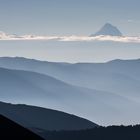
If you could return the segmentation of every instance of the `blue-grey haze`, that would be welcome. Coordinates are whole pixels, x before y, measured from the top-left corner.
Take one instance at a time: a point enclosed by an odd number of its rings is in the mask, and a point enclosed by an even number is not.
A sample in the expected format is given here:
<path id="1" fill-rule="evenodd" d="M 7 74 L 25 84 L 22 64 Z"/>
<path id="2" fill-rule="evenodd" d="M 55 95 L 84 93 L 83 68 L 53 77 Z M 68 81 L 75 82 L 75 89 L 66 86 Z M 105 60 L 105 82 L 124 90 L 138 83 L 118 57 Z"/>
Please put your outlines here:
<path id="1" fill-rule="evenodd" d="M 140 58 L 140 44 L 138 43 L 126 43 L 106 42 L 69 42 L 49 41 L 0 41 L 0 56 L 17 56 L 37 59 L 50 61 L 61 62 L 89 62 L 102 62 L 111 60 L 116 59 L 133 59 Z"/>

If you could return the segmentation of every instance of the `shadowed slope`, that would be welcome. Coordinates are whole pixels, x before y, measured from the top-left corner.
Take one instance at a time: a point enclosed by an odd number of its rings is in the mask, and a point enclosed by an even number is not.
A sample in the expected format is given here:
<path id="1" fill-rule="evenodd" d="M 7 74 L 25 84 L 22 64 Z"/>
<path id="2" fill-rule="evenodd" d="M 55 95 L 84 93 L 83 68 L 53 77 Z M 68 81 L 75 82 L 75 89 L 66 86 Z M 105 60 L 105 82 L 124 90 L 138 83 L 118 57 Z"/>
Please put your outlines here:
<path id="1" fill-rule="evenodd" d="M 1 115 L 0 116 L 0 139 L 7 140 L 43 140 L 43 138 L 42 138 L 30 131 L 26 129 L 12 121 Z"/>

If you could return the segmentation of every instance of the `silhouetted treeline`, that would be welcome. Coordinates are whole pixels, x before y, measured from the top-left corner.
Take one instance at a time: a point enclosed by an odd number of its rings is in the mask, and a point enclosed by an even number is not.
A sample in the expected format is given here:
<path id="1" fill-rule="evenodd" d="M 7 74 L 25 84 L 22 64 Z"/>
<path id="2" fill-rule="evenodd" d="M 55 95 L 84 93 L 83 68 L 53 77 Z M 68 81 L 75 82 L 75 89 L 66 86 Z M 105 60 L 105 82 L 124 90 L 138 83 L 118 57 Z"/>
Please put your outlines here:
<path id="1" fill-rule="evenodd" d="M 118 126 L 100 127 L 96 128 L 87 130 L 75 131 L 61 131 L 57 132 L 57 131 L 50 132 L 46 132 L 44 135 L 44 136 L 46 139 L 47 140 L 140 140 L 140 125 L 135 125 L 137 126 Z"/>

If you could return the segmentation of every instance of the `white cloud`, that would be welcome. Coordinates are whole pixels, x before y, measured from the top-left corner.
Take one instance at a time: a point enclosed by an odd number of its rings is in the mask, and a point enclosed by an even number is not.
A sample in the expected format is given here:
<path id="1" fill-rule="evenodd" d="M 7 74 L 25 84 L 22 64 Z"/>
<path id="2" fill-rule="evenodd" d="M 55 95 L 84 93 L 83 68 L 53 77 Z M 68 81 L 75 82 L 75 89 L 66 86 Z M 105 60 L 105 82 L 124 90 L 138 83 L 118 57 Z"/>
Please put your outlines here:
<path id="1" fill-rule="evenodd" d="M 91 37 L 87 36 L 78 36 L 74 35 L 70 36 L 43 36 L 27 35 L 22 36 L 14 35 L 10 35 L 3 32 L 0 32 L 0 40 L 44 40 L 48 41 L 52 40 L 59 41 L 85 41 L 89 42 L 90 40 L 90 42 L 97 41 L 111 41 L 115 42 L 130 43 L 140 43 L 140 36 L 132 36 L 134 37 L 130 36 L 103 36 L 103 35 Z"/>
<path id="2" fill-rule="evenodd" d="M 124 37 L 116 36 L 102 36 L 104 35 L 100 36 L 91 37 L 85 36 L 75 36 L 65 37 L 61 37 L 60 41 L 111 41 L 115 42 L 130 43 L 140 43 L 140 37 L 134 37 L 122 36 Z"/>

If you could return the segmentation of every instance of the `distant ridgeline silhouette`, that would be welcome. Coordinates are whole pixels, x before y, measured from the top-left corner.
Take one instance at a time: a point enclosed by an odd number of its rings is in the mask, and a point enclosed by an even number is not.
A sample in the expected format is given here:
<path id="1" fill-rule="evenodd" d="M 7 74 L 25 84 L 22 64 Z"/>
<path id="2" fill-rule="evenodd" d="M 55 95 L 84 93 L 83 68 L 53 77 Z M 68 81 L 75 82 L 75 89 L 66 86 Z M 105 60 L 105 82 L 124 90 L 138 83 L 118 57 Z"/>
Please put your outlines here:
<path id="1" fill-rule="evenodd" d="M 1 115 L 0 116 L 0 140 L 43 140 L 43 138 L 41 138 L 41 137 L 26 129 L 12 121 L 5 117 Z"/>
<path id="2" fill-rule="evenodd" d="M 106 23 L 99 31 L 94 34 L 91 35 L 91 37 L 94 36 L 104 35 L 117 36 L 122 36 L 122 34 L 117 27 L 114 26 L 109 23 Z"/>
<path id="3" fill-rule="evenodd" d="M 103 127 L 99 127 L 87 130 L 75 131 L 71 131 L 49 132 L 44 133 L 44 138 L 46 135 L 46 140 L 140 140 L 140 125 L 135 125 L 137 126 L 115 126 Z"/>

